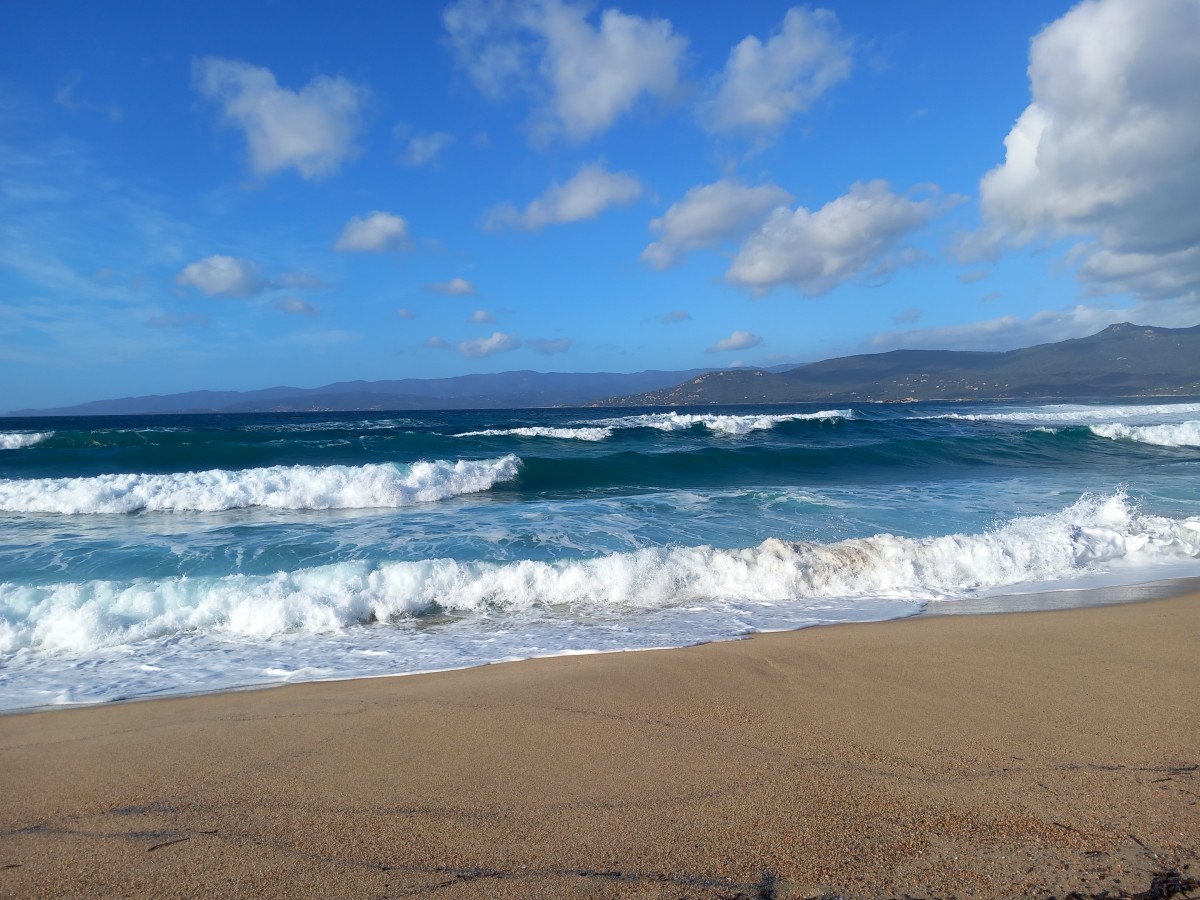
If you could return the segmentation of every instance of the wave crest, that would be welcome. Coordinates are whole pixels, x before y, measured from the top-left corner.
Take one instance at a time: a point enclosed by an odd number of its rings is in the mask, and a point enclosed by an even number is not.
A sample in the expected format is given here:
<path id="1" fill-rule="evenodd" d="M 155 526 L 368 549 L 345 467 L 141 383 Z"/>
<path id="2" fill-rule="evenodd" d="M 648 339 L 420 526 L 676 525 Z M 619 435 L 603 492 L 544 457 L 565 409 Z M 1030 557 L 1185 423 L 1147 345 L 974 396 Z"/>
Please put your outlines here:
<path id="1" fill-rule="evenodd" d="M 1121 420 L 1148 419 L 1200 414 L 1200 404 L 1190 403 L 1145 405 L 1125 404 L 1094 406 L 1063 404 L 1035 408 L 981 413 L 949 413 L 918 418 L 984 422 L 1003 422 L 1021 424 L 1087 425 Z"/>
<path id="2" fill-rule="evenodd" d="M 502 436 L 537 437 L 557 439 L 592 441 L 602 441 L 612 436 L 613 429 L 609 427 L 561 427 L 529 426 L 504 429 L 492 429 L 464 432 L 454 435 L 456 437 L 479 437 Z"/>
<path id="3" fill-rule="evenodd" d="M 632 611 L 725 602 L 779 604 L 878 599 L 951 599 L 976 591 L 1067 578 L 1110 569 L 1200 558 L 1200 519 L 1175 520 L 1139 514 L 1123 493 L 1102 497 L 1086 496 L 1057 514 L 1014 519 L 988 532 L 917 539 L 885 534 L 828 544 L 768 540 L 754 548 L 661 547 L 580 560 L 496 562 L 471 562 L 442 559 L 382 563 L 350 562 L 261 576 L 242 575 L 129 582 L 99 581 L 39 586 L 0 584 L 0 653 L 20 650 L 77 652 L 185 632 L 259 638 L 291 632 L 328 633 L 373 623 L 401 620 L 435 609 L 481 615 L 541 614 L 563 606 L 592 617 Z"/>
<path id="4" fill-rule="evenodd" d="M 33 446 L 53 436 L 56 432 L 0 432 L 0 449 L 21 449 Z"/>
<path id="5" fill-rule="evenodd" d="M 839 409 L 805 413 L 758 415 L 688 414 L 674 412 L 645 414 L 606 420 L 601 424 L 612 427 L 633 428 L 651 428 L 669 432 L 684 430 L 700 425 L 711 431 L 733 435 L 742 435 L 753 431 L 768 430 L 782 423 L 798 421 L 824 421 L 850 419 L 854 416 L 853 409 Z"/>
<path id="6" fill-rule="evenodd" d="M 1090 426 L 1090 430 L 1098 436 L 1116 440 L 1126 440 L 1166 447 L 1193 447 L 1200 446 L 1200 421 L 1189 421 L 1184 423 L 1138 426 L 1115 423 Z"/>
<path id="7" fill-rule="evenodd" d="M 219 470 L 165 474 L 112 474 L 89 477 L 0 480 L 0 510 L 11 512 L 74 514 L 111 514 L 179 510 L 211 512 L 252 507 L 300 510 L 352 508 L 398 507 L 482 491 L 516 477 L 522 461 L 512 454 L 492 460 L 422 461 L 410 465 L 372 464 L 357 466 L 278 466 L 241 470 Z"/>

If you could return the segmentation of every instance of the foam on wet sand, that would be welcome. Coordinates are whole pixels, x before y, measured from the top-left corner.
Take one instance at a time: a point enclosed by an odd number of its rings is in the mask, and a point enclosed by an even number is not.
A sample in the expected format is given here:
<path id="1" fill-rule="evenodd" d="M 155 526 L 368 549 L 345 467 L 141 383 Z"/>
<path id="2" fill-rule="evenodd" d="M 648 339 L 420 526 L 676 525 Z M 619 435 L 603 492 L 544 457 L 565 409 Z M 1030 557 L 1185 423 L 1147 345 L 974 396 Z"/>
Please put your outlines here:
<path id="1" fill-rule="evenodd" d="M 817 628 L 677 650 L 546 659 L 429 675 L 320 684 L 9 716 L 0 720 L 0 895 L 508 896 L 1041 896 L 1145 891 L 1160 872 L 1175 871 L 1183 882 L 1200 874 L 1200 653 L 1200 594 L 1143 603 L 1049 612 L 943 617 Z"/>

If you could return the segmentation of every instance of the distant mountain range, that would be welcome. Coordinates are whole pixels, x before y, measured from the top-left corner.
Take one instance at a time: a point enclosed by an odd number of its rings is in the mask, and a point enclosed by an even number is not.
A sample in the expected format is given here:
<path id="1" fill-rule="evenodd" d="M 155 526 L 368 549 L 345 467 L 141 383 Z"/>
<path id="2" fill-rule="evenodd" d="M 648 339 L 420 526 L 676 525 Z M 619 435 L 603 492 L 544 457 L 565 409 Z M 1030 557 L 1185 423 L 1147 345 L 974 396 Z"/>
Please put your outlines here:
<path id="1" fill-rule="evenodd" d="M 904 350 L 844 357 L 805 365 L 757 369 L 657 371 L 634 373 L 544 373 L 525 371 L 435 379 L 340 382 L 312 389 L 279 387 L 243 392 L 204 391 L 97 401 L 63 408 L 15 410 L 10 415 L 99 415 L 459 409 L 501 409 L 564 406 L 682 406 L 827 401 L 848 402 L 947 399 L 1077 399 L 1200 394 L 1200 326 L 1178 329 L 1138 326 L 1123 322 L 1088 337 L 1003 352 Z"/>
<path id="2" fill-rule="evenodd" d="M 12 416 L 71 415 L 118 415 L 192 413 L 226 413 L 521 408 L 586 405 L 613 396 L 649 391 L 678 384 L 709 370 L 695 369 L 680 371 L 648 371 L 630 374 L 596 373 L 545 373 L 522 371 L 432 379 L 339 382 L 316 388 L 276 387 L 251 391 L 202 391 L 95 401 L 70 407 L 14 410 Z"/>
<path id="3" fill-rule="evenodd" d="M 695 405 L 813 401 L 905 401 L 939 399 L 1077 399 L 1200 394 L 1200 326 L 1180 329 L 1149 327 L 1125 323 L 1113 325 L 1092 336 L 1002 352 L 903 350 L 838 358 L 796 367 L 777 373 L 752 369 L 705 372 L 679 385 L 602 402 L 606 406 L 643 405 L 691 406 Z"/>

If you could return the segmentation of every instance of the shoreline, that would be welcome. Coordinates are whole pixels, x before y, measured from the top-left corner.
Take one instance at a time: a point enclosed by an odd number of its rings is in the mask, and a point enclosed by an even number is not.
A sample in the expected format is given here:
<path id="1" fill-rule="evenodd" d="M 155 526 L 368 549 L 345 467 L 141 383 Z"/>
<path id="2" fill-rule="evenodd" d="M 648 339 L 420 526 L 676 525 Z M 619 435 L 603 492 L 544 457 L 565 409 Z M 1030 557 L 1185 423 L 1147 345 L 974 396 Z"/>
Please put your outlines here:
<path id="1" fill-rule="evenodd" d="M 965 598 L 948 601 L 927 601 L 922 608 L 911 614 L 878 620 L 830 622 L 787 629 L 758 631 L 685 645 L 577 652 L 569 651 L 530 657 L 475 663 L 448 668 L 360 675 L 238 685 L 211 690 L 149 694 L 102 701 L 70 703 L 0 709 L 0 722 L 8 717 L 104 707 L 161 700 L 182 700 L 208 696 L 264 691 L 309 684 L 330 684 L 435 675 L 532 661 L 581 656 L 601 656 L 676 650 L 751 639 L 759 635 L 799 632 L 817 628 L 838 627 L 903 621 L 907 619 L 941 616 L 968 616 L 1043 612 L 1139 603 L 1192 593 L 1200 594 L 1199 574 L 1138 583 L 1080 587 L 1067 587 L 1024 593 L 999 593 L 990 596 Z"/>
<path id="2" fill-rule="evenodd" d="M 421 675 L 327 682 L 23 713 L 3 718 L 0 771 L 8 788 L 0 819 L 0 895 L 53 895 L 472 896 L 1063 896 L 1146 891 L 1157 873 L 1175 871 L 1184 884 L 1200 875 L 1200 653 L 1200 593 L 1157 600 L 1032 614 L 938 615 L 811 628 L 669 650 L 546 658 Z"/>

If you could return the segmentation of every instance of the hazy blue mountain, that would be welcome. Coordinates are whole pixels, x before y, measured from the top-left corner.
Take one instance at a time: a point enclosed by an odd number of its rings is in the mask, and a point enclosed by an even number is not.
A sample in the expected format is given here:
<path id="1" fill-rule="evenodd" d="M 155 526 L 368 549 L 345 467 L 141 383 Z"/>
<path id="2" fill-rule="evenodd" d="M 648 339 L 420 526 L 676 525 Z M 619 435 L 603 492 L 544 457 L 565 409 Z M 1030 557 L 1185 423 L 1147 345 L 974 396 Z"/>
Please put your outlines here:
<path id="1" fill-rule="evenodd" d="M 629 374 L 607 373 L 546 373 L 523 371 L 433 379 L 412 379 L 340 382 L 310 389 L 282 386 L 250 391 L 204 391 L 100 400 L 68 407 L 14 410 L 8 415 L 122 415 L 174 413 L 326 411 L 521 408 L 576 405 L 586 405 L 610 396 L 653 390 L 677 384 L 708 370 L 693 369 L 681 371 L 648 371 Z"/>
<path id="2" fill-rule="evenodd" d="M 636 373 L 546 373 L 522 371 L 432 379 L 339 382 L 312 389 L 281 386 L 252 391 L 203 391 L 96 401 L 71 407 L 14 411 L 9 415 L 109 415 L 200 412 L 271 412 L 529 408 L 557 406 L 696 405 L 814 401 L 892 401 L 938 399 L 1075 399 L 1169 395 L 1200 395 L 1200 326 L 1178 329 L 1138 326 L 1123 322 L 1088 337 L 1002 352 L 934 350 L 902 350 L 837 358 L 799 366 L 762 369 L 651 371 Z"/>
<path id="3" fill-rule="evenodd" d="M 694 405 L 815 401 L 891 401 L 941 399 L 1073 399 L 1200 394 L 1200 326 L 1178 329 L 1138 326 L 1123 322 L 1088 337 L 1001 352 L 930 350 L 902 350 L 832 359 L 775 372 L 753 368 L 707 372 L 676 386 L 603 401 L 603 405 Z"/>

